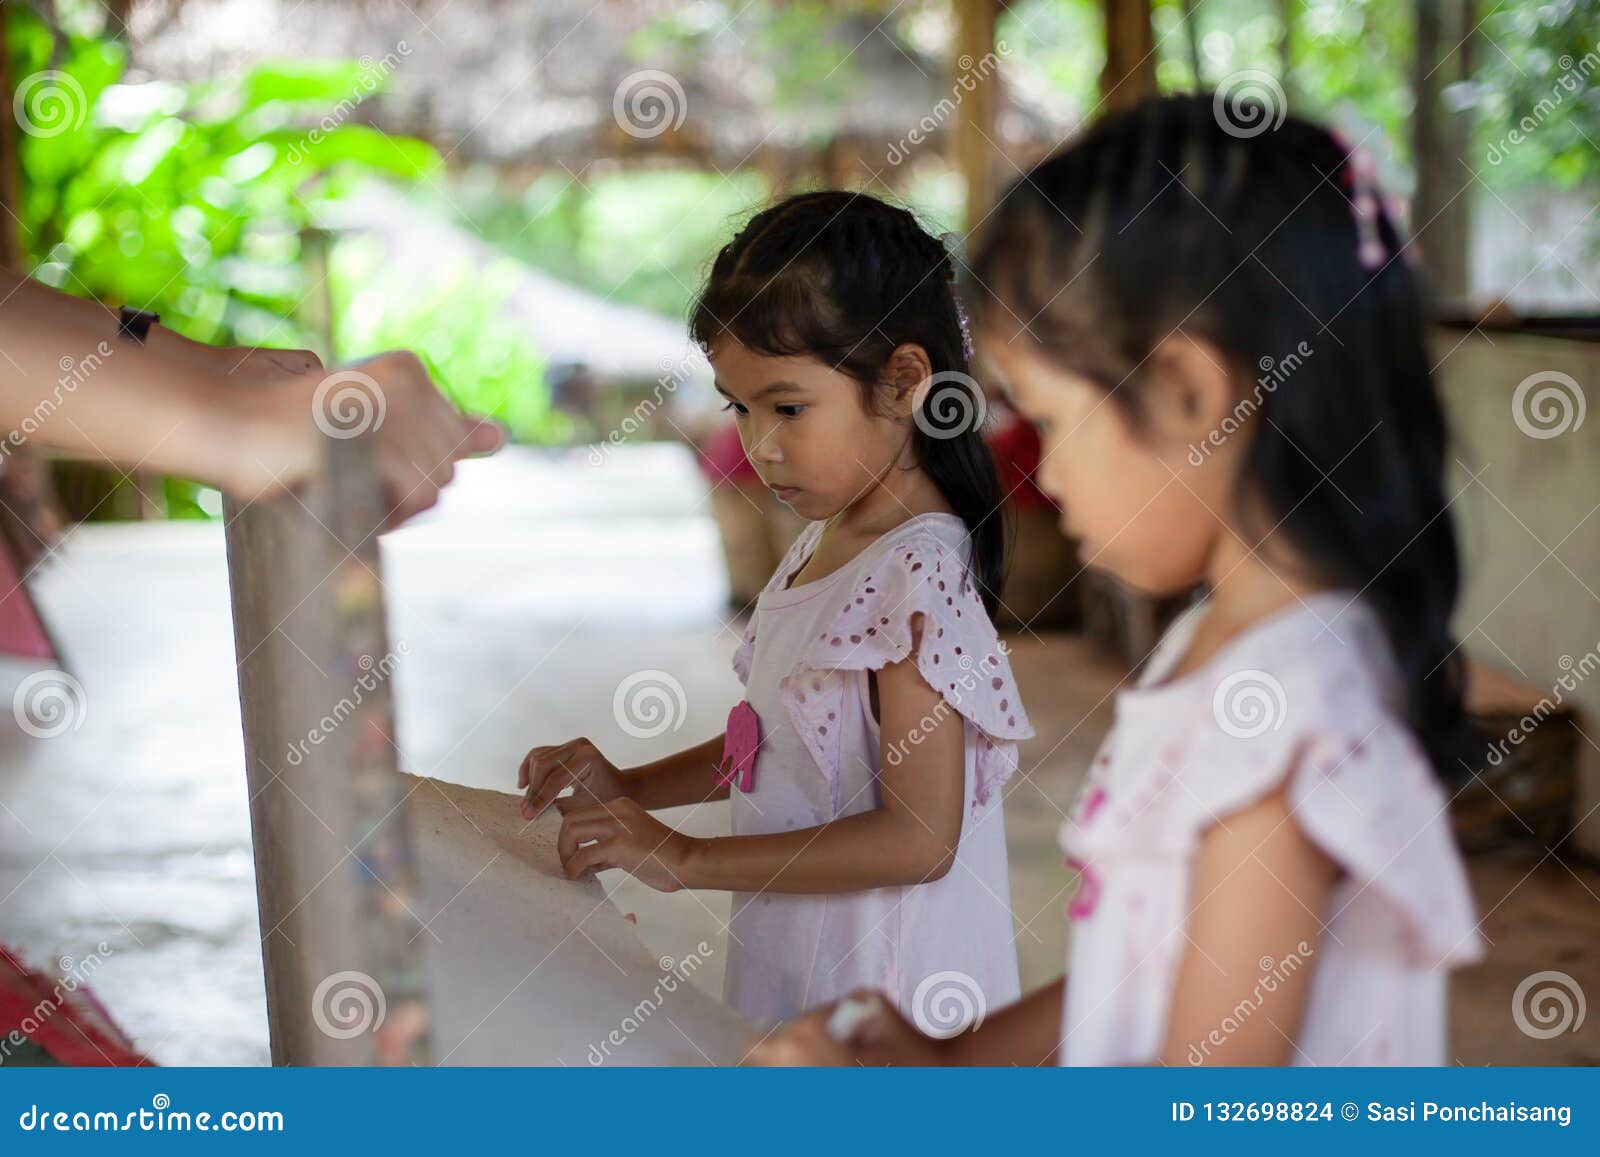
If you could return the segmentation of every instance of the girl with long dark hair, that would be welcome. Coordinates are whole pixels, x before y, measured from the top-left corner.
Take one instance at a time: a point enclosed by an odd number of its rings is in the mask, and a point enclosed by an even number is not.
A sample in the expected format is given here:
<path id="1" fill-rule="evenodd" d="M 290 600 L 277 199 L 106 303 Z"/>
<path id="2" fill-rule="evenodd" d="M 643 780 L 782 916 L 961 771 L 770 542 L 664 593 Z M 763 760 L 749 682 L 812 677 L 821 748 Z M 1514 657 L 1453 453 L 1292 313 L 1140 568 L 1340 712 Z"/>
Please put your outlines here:
<path id="1" fill-rule="evenodd" d="M 1016 741 L 1033 735 L 991 618 L 998 605 L 1004 553 L 1003 499 L 983 435 L 984 400 L 968 373 L 968 340 L 949 254 L 908 212 L 865 195 L 835 191 L 798 195 L 756 214 L 716 257 L 691 319 L 753 466 L 781 500 L 810 520 L 759 597 L 732 664 L 748 690 L 722 738 L 623 773 L 585 742 L 531 751 L 522 769 L 531 817 L 569 785 L 559 849 L 569 874 L 619 866 L 659 889 L 714 888 L 733 891 L 725 992 L 733 1006 L 759 1022 L 776 1022 L 865 984 L 883 990 L 906 1016 L 933 1027 L 950 1011 L 1013 1001 L 1019 992 L 1000 786 L 1017 768 Z M 648 815 L 649 809 L 730 798 L 732 836 L 693 840 Z"/>
<path id="2" fill-rule="evenodd" d="M 1421 288 L 1361 152 L 1310 122 L 1204 95 L 1158 99 L 1104 119 L 1015 184 L 987 220 L 970 269 L 980 347 L 1046 446 L 1038 478 L 1090 563 L 1153 595 L 1204 592 L 1147 657 L 1136 686 L 1118 691 L 1114 724 L 1059 835 L 1078 879 L 1066 976 L 956 1038 L 934 1041 L 864 995 L 845 1029 L 824 1009 L 769 1040 L 758 1056 L 771 1061 L 936 1063 L 1437 1065 L 1447 1062 L 1447 973 L 1483 952 L 1463 864 L 1451 835 L 1445 785 L 1476 757 L 1462 711 L 1459 653 L 1448 627 L 1458 588 L 1457 550 L 1443 481 L 1447 431 L 1428 365 Z"/>

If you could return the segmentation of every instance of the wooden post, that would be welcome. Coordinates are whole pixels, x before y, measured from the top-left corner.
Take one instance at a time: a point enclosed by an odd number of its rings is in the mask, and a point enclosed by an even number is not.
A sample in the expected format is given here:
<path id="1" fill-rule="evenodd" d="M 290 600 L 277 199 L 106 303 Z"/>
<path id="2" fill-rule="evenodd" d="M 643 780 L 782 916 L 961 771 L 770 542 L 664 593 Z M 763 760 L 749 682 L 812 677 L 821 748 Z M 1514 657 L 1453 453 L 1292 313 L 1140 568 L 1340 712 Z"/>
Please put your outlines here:
<path id="1" fill-rule="evenodd" d="M 397 658 L 387 643 L 375 533 L 384 518 L 383 493 L 364 438 L 327 438 L 327 471 L 303 494 L 247 504 L 225 502 L 226 534 L 273 1064 L 283 1065 L 428 1064 L 427 1006 L 419 896 L 403 784 L 396 767 L 390 677 Z"/>
<path id="2" fill-rule="evenodd" d="M 1207 86 L 1204 63 L 1200 45 L 1199 20 L 1197 9 L 1197 0 L 1182 0 L 1181 6 L 1186 45 L 1194 86 L 1197 91 L 1204 90 Z"/>
<path id="3" fill-rule="evenodd" d="M 1101 111 L 1109 111 L 1129 106 L 1157 92 L 1155 43 L 1151 21 L 1151 0 L 1103 0 L 1106 46 L 1106 57 L 1101 76 Z"/>
<path id="4" fill-rule="evenodd" d="M 996 0 L 957 0 L 956 59 L 953 63 L 952 84 L 961 87 L 953 136 L 956 164 L 964 176 L 967 193 L 965 227 L 969 232 L 984 218 L 993 202 L 996 189 L 996 150 L 997 70 L 994 59 L 995 47 Z"/>
<path id="5" fill-rule="evenodd" d="M 1470 217 L 1473 171 L 1465 160 L 1470 144 L 1470 110 L 1447 111 L 1441 98 L 1445 87 L 1471 77 L 1475 19 L 1473 0 L 1440 0 L 1417 4 L 1414 75 L 1415 109 L 1412 122 L 1417 181 L 1411 209 L 1411 230 L 1436 303 L 1448 313 L 1465 309 L 1470 289 Z"/>
<path id="6" fill-rule="evenodd" d="M 12 113 L 13 91 L 10 75 L 10 61 L 5 12 L 0 9 L 0 98 L 3 98 L 5 115 L 0 116 L 0 265 L 21 275 L 26 273 L 17 214 L 20 201 L 18 194 L 20 159 L 16 136 L 18 128 L 17 119 Z"/>
<path id="7" fill-rule="evenodd" d="M 1279 31 L 1276 44 L 1278 63 L 1278 76 L 1286 94 L 1288 107 L 1294 109 L 1300 105 L 1295 85 L 1294 61 L 1295 49 L 1295 27 L 1298 5 L 1296 0 L 1274 0 L 1279 22 Z"/>

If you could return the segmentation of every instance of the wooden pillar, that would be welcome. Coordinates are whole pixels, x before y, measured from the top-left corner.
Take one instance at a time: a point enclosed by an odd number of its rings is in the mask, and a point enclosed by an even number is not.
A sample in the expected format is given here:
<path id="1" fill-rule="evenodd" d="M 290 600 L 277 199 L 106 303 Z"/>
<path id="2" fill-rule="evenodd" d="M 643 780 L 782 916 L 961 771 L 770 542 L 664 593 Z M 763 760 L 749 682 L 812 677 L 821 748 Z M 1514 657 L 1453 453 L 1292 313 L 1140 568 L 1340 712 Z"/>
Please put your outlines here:
<path id="1" fill-rule="evenodd" d="M 0 97 L 6 115 L 0 116 L 0 266 L 20 274 L 25 272 L 18 221 L 20 160 L 17 141 L 18 123 L 12 112 L 13 93 L 5 12 L 0 8 Z"/>
<path id="2" fill-rule="evenodd" d="M 1279 22 L 1276 50 L 1278 61 L 1278 76 L 1286 94 L 1289 108 L 1294 109 L 1299 106 L 1298 95 L 1295 88 L 1294 58 L 1295 52 L 1295 28 L 1298 6 L 1297 0 L 1274 0 Z"/>
<path id="3" fill-rule="evenodd" d="M 1449 85 L 1471 79 L 1476 5 L 1470 0 L 1429 0 L 1416 5 L 1416 45 L 1413 72 L 1415 107 L 1412 122 L 1417 181 L 1411 211 L 1412 232 L 1435 300 L 1446 311 L 1464 310 L 1470 289 L 1469 248 L 1472 169 L 1465 161 L 1470 150 L 1471 110 L 1452 111 L 1443 104 L 1442 93 Z"/>
<path id="4" fill-rule="evenodd" d="M 1155 43 L 1151 21 L 1151 0 L 1102 0 L 1105 26 L 1106 56 L 1100 82 L 1101 111 L 1109 111 L 1129 106 L 1157 92 Z"/>
<path id="5" fill-rule="evenodd" d="M 227 547 L 273 1064 L 283 1065 L 429 1064 L 424 939 L 404 788 L 396 766 L 390 678 L 399 655 L 388 646 L 375 533 L 384 513 L 382 489 L 363 438 L 326 439 L 327 470 L 304 494 L 245 504 L 225 502 Z"/>
<path id="6" fill-rule="evenodd" d="M 1197 0 L 1182 0 L 1181 6 L 1187 52 L 1194 84 L 1197 91 L 1207 88 L 1206 71 L 1200 43 L 1199 16 L 1197 10 Z"/>
<path id="7" fill-rule="evenodd" d="M 995 34 L 997 0 L 957 0 L 956 58 L 953 62 L 952 85 L 959 96 L 953 142 L 956 164 L 964 178 L 967 193 L 965 227 L 969 232 L 983 219 L 995 197 L 997 178 L 996 116 L 998 105 L 998 76 Z"/>

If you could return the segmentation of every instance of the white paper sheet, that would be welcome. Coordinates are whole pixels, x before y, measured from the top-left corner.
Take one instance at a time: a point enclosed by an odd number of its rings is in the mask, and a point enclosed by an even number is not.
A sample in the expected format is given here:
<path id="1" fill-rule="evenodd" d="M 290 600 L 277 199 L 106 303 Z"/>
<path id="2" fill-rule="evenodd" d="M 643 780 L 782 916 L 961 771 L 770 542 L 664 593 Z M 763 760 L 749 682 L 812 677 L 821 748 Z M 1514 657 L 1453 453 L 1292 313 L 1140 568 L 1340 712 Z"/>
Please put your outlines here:
<path id="1" fill-rule="evenodd" d="M 734 1011 L 695 988 L 687 977 L 707 963 L 698 941 L 677 958 L 654 956 L 594 879 L 569 881 L 561 874 L 555 843 L 561 818 L 553 809 L 530 825 L 520 817 L 518 796 L 424 778 L 409 798 L 416 853 L 421 866 L 431 987 L 434 1061 L 452 1065 L 638 1065 L 735 1063 L 756 1030 Z"/>

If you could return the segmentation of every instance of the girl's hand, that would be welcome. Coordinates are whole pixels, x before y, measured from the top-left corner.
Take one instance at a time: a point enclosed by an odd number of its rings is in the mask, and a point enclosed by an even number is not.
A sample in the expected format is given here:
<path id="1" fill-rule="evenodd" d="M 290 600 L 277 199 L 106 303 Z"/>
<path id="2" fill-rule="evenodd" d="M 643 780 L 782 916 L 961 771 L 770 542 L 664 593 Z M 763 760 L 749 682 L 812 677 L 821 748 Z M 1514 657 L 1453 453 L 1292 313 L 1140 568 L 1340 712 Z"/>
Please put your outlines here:
<path id="1" fill-rule="evenodd" d="M 694 844 L 693 839 L 657 820 L 636 801 L 623 797 L 589 807 L 566 811 L 556 846 L 566 875 L 571 880 L 587 872 L 619 867 L 659 892 L 673 892 L 685 886 L 684 869 Z"/>
<path id="2" fill-rule="evenodd" d="M 752 1046 L 741 1063 L 760 1066 L 935 1066 L 949 1064 L 951 1041 L 928 1037 L 907 1021 L 884 995 L 869 989 L 858 989 L 847 998 L 848 1002 L 871 1001 L 875 1010 L 854 1020 L 841 1041 L 828 1026 L 841 1002 L 818 1008 L 778 1028 Z"/>
<path id="3" fill-rule="evenodd" d="M 527 789 L 521 812 L 525 819 L 534 819 L 554 801 L 563 814 L 628 796 L 626 782 L 619 769 L 602 755 L 589 739 L 579 738 L 562 745 L 535 747 L 525 757 L 519 769 L 518 787 Z M 557 801 L 556 796 L 568 786 L 575 788 L 571 797 Z"/>

